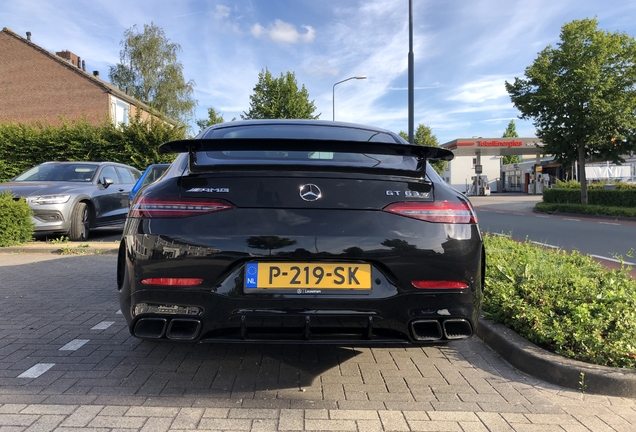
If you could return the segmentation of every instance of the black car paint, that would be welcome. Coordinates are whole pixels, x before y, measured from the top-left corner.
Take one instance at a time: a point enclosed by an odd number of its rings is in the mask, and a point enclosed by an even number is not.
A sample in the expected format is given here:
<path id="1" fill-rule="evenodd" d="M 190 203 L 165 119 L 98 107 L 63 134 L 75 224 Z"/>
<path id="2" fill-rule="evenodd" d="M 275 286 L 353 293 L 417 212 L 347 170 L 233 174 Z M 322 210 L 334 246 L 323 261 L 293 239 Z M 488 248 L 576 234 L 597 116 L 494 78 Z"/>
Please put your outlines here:
<path id="1" fill-rule="evenodd" d="M 416 342 L 408 324 L 417 319 L 459 319 L 468 321 L 473 330 L 477 324 L 483 289 L 484 250 L 477 224 L 442 224 L 425 222 L 381 211 L 386 205 L 396 201 L 466 200 L 444 184 L 395 176 L 382 176 L 360 173 L 323 173 L 296 171 L 281 173 L 253 170 L 192 174 L 182 177 L 187 155 L 182 154 L 162 180 L 144 189 L 143 195 L 219 198 L 231 202 L 237 208 L 181 220 L 129 218 L 124 231 L 118 264 L 118 281 L 122 311 L 133 334 L 136 323 L 143 316 L 133 316 L 134 304 L 144 303 L 201 307 L 200 328 L 192 339 L 242 341 L 259 340 L 264 328 L 278 341 L 292 340 L 318 342 L 335 338 L 316 338 L 312 333 L 334 333 L 336 342 L 342 339 L 338 326 L 367 343 L 391 341 Z M 289 290 L 285 292 L 245 292 L 244 265 L 249 261 L 286 262 L 365 262 L 373 265 L 373 289 L 364 293 L 339 290 L 311 293 Z M 201 277 L 204 283 L 196 287 L 172 288 L 140 284 L 147 277 Z M 419 290 L 409 283 L 418 279 L 462 280 L 469 285 L 465 290 Z M 250 247 L 250 239 L 258 234 L 286 239 L 287 246 L 267 250 Z M 319 185 L 324 197 L 316 203 L 299 199 L 298 187 L 308 183 Z M 193 317 L 178 316 L 185 321 Z"/>

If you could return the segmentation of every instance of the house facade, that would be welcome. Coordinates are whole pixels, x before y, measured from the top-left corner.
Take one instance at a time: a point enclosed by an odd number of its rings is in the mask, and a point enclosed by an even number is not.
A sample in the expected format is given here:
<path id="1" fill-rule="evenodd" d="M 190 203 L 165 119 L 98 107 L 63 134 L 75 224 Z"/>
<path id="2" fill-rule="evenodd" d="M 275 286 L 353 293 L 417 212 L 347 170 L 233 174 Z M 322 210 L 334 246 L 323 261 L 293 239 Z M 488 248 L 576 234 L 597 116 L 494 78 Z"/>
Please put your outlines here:
<path id="1" fill-rule="evenodd" d="M 85 61 L 71 51 L 63 51 L 53 54 L 32 42 L 30 31 L 24 38 L 5 27 L 0 33 L 0 123 L 14 122 L 21 123 L 39 122 L 58 125 L 65 119 L 72 120 L 86 118 L 89 123 L 96 125 L 100 124 L 107 119 L 116 124 L 127 124 L 130 117 L 134 117 L 138 109 L 141 110 L 141 118 L 145 120 L 151 116 L 149 107 L 110 84 L 100 79 L 98 70 L 91 73 L 85 71 Z M 172 122 L 162 117 L 164 121 Z"/>

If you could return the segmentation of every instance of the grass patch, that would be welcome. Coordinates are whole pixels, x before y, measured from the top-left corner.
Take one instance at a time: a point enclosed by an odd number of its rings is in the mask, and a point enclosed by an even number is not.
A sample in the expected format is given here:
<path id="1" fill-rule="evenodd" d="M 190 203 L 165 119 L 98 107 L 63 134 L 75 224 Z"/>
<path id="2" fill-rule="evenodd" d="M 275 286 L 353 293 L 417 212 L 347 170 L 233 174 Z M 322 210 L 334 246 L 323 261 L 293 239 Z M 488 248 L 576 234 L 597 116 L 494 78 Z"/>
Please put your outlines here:
<path id="1" fill-rule="evenodd" d="M 528 242 L 520 243 L 504 237 L 486 234 L 485 239 L 488 263 L 486 271 L 485 295 L 483 309 L 486 317 L 509 327 L 528 340 L 546 349 L 569 358 L 606 366 L 634 368 L 636 364 L 636 280 L 629 276 L 627 267 L 617 270 L 608 270 L 590 257 L 579 253 L 544 249 L 533 245 Z"/>

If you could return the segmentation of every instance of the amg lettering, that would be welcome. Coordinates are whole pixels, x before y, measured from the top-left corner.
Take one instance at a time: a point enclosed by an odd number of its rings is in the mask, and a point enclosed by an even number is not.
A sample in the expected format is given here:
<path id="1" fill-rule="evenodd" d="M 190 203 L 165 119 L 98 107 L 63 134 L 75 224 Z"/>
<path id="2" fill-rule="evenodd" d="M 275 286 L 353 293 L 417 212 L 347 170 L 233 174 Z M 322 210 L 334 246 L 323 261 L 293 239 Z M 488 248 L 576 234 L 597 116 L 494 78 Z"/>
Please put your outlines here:
<path id="1" fill-rule="evenodd" d="M 229 188 L 192 188 L 186 191 L 189 192 L 196 192 L 215 193 L 229 193 Z"/>

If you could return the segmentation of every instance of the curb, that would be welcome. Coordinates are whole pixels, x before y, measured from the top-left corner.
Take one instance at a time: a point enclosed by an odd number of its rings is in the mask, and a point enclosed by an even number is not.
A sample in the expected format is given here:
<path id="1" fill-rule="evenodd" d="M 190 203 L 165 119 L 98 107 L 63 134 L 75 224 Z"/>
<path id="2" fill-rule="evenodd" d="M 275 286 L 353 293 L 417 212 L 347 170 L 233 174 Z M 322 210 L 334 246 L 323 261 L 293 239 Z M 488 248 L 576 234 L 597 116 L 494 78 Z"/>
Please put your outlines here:
<path id="1" fill-rule="evenodd" d="M 118 253 L 119 243 L 101 242 L 91 243 L 70 242 L 59 244 L 41 243 L 30 243 L 22 245 L 6 247 L 0 247 L 0 253 L 11 254 L 42 254 L 65 255 L 109 255 Z"/>
<path id="2" fill-rule="evenodd" d="M 549 383 L 572 389 L 576 389 L 584 393 L 636 398 L 636 371 L 630 369 L 616 368 L 591 364 L 566 358 L 542 349 L 522 337 L 502 324 L 488 320 L 480 319 L 476 334 L 481 340 L 517 369 Z"/>

